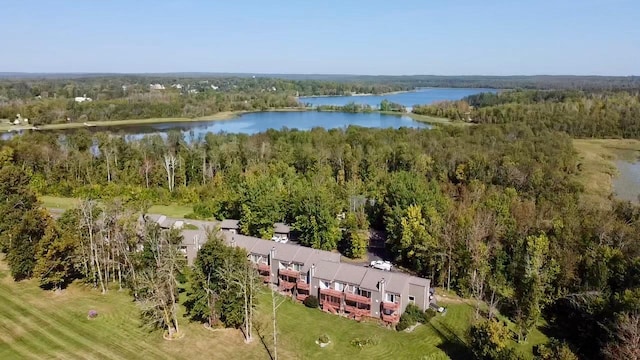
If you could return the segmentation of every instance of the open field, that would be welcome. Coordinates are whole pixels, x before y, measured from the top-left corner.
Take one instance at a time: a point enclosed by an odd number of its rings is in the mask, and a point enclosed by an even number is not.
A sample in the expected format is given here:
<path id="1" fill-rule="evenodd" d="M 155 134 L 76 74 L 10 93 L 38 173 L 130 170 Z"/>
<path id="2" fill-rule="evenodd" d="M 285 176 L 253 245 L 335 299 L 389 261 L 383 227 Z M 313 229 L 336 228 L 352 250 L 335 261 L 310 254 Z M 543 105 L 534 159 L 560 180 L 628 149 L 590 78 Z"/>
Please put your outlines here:
<path id="1" fill-rule="evenodd" d="M 200 324 L 184 322 L 181 331 L 185 332 L 185 338 L 178 341 L 164 341 L 159 332 L 150 332 L 140 326 L 137 308 L 127 293 L 114 290 L 105 296 L 78 283 L 59 293 L 47 292 L 39 289 L 33 280 L 16 283 L 11 280 L 4 262 L 0 262 L 0 346 L 0 359 L 194 359 L 198 358 L 259 359 L 267 358 L 266 352 L 260 343 L 244 344 L 241 333 L 235 329 L 214 332 L 204 329 Z M 87 320 L 87 313 L 90 309 L 97 310 L 99 314 L 95 320 Z"/>
<path id="2" fill-rule="evenodd" d="M 213 358 L 236 359 L 269 359 L 265 345 L 271 349 L 272 337 L 270 296 L 266 290 L 260 297 L 257 327 L 264 338 L 264 344 L 258 337 L 250 344 L 245 344 L 239 330 L 210 331 L 198 323 L 191 323 L 186 319 L 181 320 L 181 330 L 186 337 L 173 341 L 164 341 L 159 332 L 150 332 L 139 325 L 138 310 L 126 291 L 113 290 L 104 296 L 80 283 L 74 283 L 69 288 L 57 293 L 41 290 L 34 280 L 15 283 L 8 274 L 5 262 L 0 261 L 0 359 L 149 359 L 188 359 Z M 411 333 L 397 332 L 372 322 L 359 323 L 285 300 L 278 310 L 278 354 L 280 359 L 306 359 L 383 358 L 389 357 L 401 359 L 464 359 L 469 356 L 462 342 L 466 330 L 473 317 L 473 307 L 464 301 L 450 301 L 446 315 L 436 317 L 429 325 L 420 325 Z M 377 344 L 359 348 L 350 344 L 354 338 L 378 340 Z M 535 331 L 529 345 L 518 347 L 525 352 L 535 343 L 546 341 L 546 337 Z M 332 344 L 322 349 L 314 342 L 323 333 L 329 336 Z M 88 310 L 97 310 L 99 314 L 95 320 L 87 320 Z"/>
<path id="3" fill-rule="evenodd" d="M 640 141 L 629 139 L 573 139 L 573 146 L 577 150 L 581 160 L 581 171 L 580 180 L 585 189 L 585 193 L 582 200 L 586 204 L 606 208 L 610 206 L 609 196 L 612 192 L 612 180 L 618 173 L 614 163 L 618 159 L 627 159 L 635 155 L 640 149 Z"/>
<path id="4" fill-rule="evenodd" d="M 403 114 L 410 117 L 416 121 L 432 124 L 444 125 L 455 126 L 465 127 L 475 125 L 467 122 L 457 121 L 453 121 L 449 119 L 417 114 L 410 113 L 408 114 Z M 392 114 L 394 113 L 389 113 Z"/>
<path id="5" fill-rule="evenodd" d="M 40 196 L 39 199 L 45 208 L 51 209 L 66 210 L 73 208 L 79 204 L 80 199 L 54 196 Z M 152 205 L 148 211 L 149 213 L 166 215 L 166 216 L 183 218 L 188 214 L 192 212 L 192 207 L 181 205 L 173 204 L 171 205 Z"/>

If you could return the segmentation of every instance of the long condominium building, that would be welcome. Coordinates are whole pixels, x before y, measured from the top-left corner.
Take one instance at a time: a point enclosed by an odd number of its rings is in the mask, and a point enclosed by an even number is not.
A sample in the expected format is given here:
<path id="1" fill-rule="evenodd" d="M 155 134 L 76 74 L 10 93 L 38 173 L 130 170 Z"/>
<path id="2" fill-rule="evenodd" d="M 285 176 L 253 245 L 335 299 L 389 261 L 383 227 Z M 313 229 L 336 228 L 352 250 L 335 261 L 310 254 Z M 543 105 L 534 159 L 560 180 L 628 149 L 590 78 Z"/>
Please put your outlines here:
<path id="1" fill-rule="evenodd" d="M 242 235 L 237 233 L 237 222 L 226 221 L 223 232 L 226 244 L 246 249 L 249 260 L 253 263 L 264 282 L 277 286 L 278 290 L 303 302 L 310 294 L 317 297 L 323 310 L 331 313 L 344 315 L 357 319 L 364 317 L 378 318 L 387 323 L 392 324 L 396 323 L 408 304 L 412 303 L 425 311 L 429 306 L 430 280 L 398 272 L 387 271 L 341 262 L 341 257 L 339 253 L 314 249 L 289 243 L 284 243 Z M 198 230 L 182 230 L 183 238 L 182 249 L 186 256 L 189 264 L 193 264 L 197 252 L 207 239 L 207 228 L 220 227 L 220 223 L 188 220 L 188 222 L 197 226 Z M 165 217 L 152 216 L 148 218 L 166 228 L 175 227 L 180 220 L 169 219 Z"/>

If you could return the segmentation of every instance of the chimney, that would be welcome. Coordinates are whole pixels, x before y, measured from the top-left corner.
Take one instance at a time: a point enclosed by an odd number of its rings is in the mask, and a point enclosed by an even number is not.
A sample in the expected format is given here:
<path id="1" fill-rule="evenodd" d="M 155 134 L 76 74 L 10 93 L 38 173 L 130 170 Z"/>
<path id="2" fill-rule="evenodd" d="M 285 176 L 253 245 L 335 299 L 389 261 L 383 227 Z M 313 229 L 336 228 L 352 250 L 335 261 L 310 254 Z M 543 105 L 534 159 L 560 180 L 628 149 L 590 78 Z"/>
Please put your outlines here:
<path id="1" fill-rule="evenodd" d="M 269 257 L 270 263 L 270 265 L 273 260 L 274 262 L 274 258 L 276 253 L 276 248 L 274 247 L 272 247 L 270 251 Z"/>
<path id="2" fill-rule="evenodd" d="M 382 295 L 383 301 L 385 297 L 385 280 L 386 279 L 382 278 L 379 283 L 379 288 L 380 292 Z"/>
<path id="3" fill-rule="evenodd" d="M 230 243 L 232 247 L 236 247 L 236 242 L 234 237 L 233 235 Z"/>
<path id="4" fill-rule="evenodd" d="M 310 270 L 310 276 L 313 277 L 315 276 L 315 271 L 316 265 L 314 264 L 312 264 Z"/>

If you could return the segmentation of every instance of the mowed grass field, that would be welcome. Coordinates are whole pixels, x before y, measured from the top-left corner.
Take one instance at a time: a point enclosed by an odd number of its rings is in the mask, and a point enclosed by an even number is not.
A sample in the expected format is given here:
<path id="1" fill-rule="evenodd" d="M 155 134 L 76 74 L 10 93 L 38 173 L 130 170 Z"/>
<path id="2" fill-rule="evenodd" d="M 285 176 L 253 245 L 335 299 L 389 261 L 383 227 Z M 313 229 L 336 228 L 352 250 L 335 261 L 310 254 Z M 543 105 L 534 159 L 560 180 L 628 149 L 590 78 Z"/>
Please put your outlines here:
<path id="1" fill-rule="evenodd" d="M 249 344 L 244 343 L 241 332 L 237 330 L 209 331 L 200 324 L 182 321 L 182 331 L 186 334 L 183 339 L 172 341 L 163 340 L 160 332 L 151 332 L 140 326 L 138 310 L 127 293 L 115 290 L 103 295 L 80 284 L 74 284 L 64 291 L 57 293 L 41 290 L 33 280 L 14 283 L 9 275 L 4 262 L 0 262 L 0 359 L 193 359 L 266 359 L 268 355 L 259 341 Z M 86 319 L 90 309 L 98 310 L 99 316 L 93 320 Z"/>
<path id="2" fill-rule="evenodd" d="M 585 190 L 582 201 L 589 205 L 607 208 L 610 206 L 609 196 L 612 192 L 612 180 L 618 174 L 614 161 L 618 159 L 624 159 L 637 156 L 640 149 L 640 141 L 629 139 L 573 139 L 573 145 L 580 157 L 581 165 L 581 169 L 580 180 Z"/>
<path id="3" fill-rule="evenodd" d="M 269 359 L 267 348 L 272 349 L 271 297 L 266 289 L 261 295 L 256 324 L 259 334 L 251 344 L 245 344 L 241 332 L 233 329 L 210 331 L 198 323 L 192 323 L 181 317 L 181 331 L 185 334 L 184 338 L 173 341 L 163 340 L 160 332 L 141 327 L 137 308 L 126 291 L 113 290 L 103 295 L 81 283 L 75 283 L 61 292 L 42 291 L 34 280 L 15 283 L 10 276 L 5 263 L 0 260 L 0 359 L 247 359 Z M 347 358 L 444 359 L 466 359 L 469 355 L 463 343 L 466 331 L 473 318 L 474 308 L 463 301 L 455 301 L 447 304 L 447 314 L 438 316 L 426 325 L 419 325 L 411 334 L 385 328 L 374 322 L 357 322 L 305 307 L 286 299 L 277 311 L 278 331 L 278 358 L 283 359 L 343 359 Z M 529 353 L 534 344 L 546 341 L 545 336 L 535 330 L 529 343 L 518 347 L 522 351 Z M 376 340 L 377 344 L 360 348 L 350 344 L 355 338 Z M 332 344 L 321 349 L 315 342 L 323 333 L 329 336 Z M 88 310 L 97 310 L 99 314 L 95 320 L 87 319 Z"/>

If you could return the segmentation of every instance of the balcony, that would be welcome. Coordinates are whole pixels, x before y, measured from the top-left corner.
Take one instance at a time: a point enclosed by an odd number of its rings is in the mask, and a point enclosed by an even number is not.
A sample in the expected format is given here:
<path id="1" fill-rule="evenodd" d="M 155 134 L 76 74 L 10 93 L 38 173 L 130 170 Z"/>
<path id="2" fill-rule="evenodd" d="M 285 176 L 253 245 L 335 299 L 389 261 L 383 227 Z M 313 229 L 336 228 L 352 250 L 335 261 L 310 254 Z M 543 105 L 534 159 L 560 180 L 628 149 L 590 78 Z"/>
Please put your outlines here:
<path id="1" fill-rule="evenodd" d="M 265 275 L 261 276 L 263 280 L 264 283 L 268 283 L 271 282 L 271 276 L 269 275 Z"/>
<path id="2" fill-rule="evenodd" d="M 295 282 L 291 282 L 281 279 L 279 281 L 279 286 L 280 290 L 291 290 L 295 286 Z"/>
<path id="3" fill-rule="evenodd" d="M 270 274 L 271 269 L 269 265 L 264 263 L 260 263 L 256 265 L 259 272 L 269 272 Z"/>
<path id="4" fill-rule="evenodd" d="M 300 272 L 295 270 L 285 269 L 279 269 L 279 275 L 295 278 L 299 278 L 300 274 Z"/>
<path id="5" fill-rule="evenodd" d="M 355 294 L 347 293 L 345 294 L 345 298 L 347 301 L 351 301 L 363 304 L 371 304 L 371 299 L 364 296 L 359 295 Z"/>
<path id="6" fill-rule="evenodd" d="M 321 295 L 329 296 L 334 297 L 341 299 L 342 299 L 344 293 L 341 291 L 336 290 L 332 289 L 321 289 L 320 292 Z"/>
<path id="7" fill-rule="evenodd" d="M 304 293 L 299 293 L 296 295 L 296 299 L 299 301 L 303 301 L 307 299 L 309 295 L 310 294 Z"/>
<path id="8" fill-rule="evenodd" d="M 401 304 L 389 302 L 384 301 L 383 303 L 382 301 L 382 308 L 385 310 L 396 311 L 399 309 L 400 305 Z"/>
<path id="9" fill-rule="evenodd" d="M 387 315 L 383 313 L 381 316 L 383 321 L 389 323 L 397 323 L 399 320 L 399 316 L 396 314 L 391 315 Z"/>
<path id="10" fill-rule="evenodd" d="M 300 290 L 304 290 L 308 291 L 310 289 L 310 285 L 307 283 L 301 280 L 297 280 L 296 285 L 296 287 Z"/>

